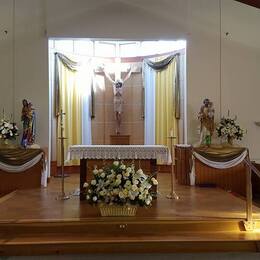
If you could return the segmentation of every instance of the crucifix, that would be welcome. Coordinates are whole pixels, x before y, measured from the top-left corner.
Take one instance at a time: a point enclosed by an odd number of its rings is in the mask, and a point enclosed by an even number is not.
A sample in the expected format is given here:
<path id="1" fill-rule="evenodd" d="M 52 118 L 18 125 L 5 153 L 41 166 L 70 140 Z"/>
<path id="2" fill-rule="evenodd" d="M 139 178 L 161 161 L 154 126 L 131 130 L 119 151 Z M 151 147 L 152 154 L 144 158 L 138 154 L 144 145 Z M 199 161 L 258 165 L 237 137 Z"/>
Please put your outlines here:
<path id="1" fill-rule="evenodd" d="M 120 136 L 120 130 L 122 118 L 123 106 L 123 95 L 122 97 L 123 91 L 123 86 L 126 81 L 130 78 L 132 71 L 131 66 L 127 71 L 127 75 L 122 80 L 121 76 L 121 60 L 120 58 L 116 58 L 116 59 L 115 80 L 112 79 L 108 72 L 104 69 L 103 70 L 105 74 L 105 75 L 108 79 L 113 85 L 113 89 L 114 99 L 113 101 L 114 105 L 114 111 L 116 122 L 116 134 Z"/>

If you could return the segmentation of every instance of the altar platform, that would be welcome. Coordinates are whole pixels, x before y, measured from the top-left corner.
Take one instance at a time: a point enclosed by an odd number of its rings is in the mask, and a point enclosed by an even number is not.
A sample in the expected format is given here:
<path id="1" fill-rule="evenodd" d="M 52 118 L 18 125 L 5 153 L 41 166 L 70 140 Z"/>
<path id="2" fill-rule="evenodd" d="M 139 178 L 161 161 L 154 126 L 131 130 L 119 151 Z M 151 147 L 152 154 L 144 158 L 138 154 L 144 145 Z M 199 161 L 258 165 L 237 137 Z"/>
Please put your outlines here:
<path id="1" fill-rule="evenodd" d="M 241 198 L 218 188 L 205 188 L 176 185 L 176 191 L 181 200 L 170 200 L 166 198 L 170 187 L 170 174 L 164 173 L 158 175 L 159 183 L 159 195 L 151 208 L 139 208 L 136 217 L 101 217 L 97 207 L 92 207 L 85 201 L 80 201 L 77 196 L 72 196 L 70 200 L 64 201 L 55 200 L 60 190 L 60 179 L 52 179 L 48 187 L 28 190 L 20 190 L 12 193 L 5 197 L 0 198 L 0 255 L 60 254 L 65 253 L 85 253 L 130 252 L 134 253 L 143 252 L 208 252 L 217 251 L 221 252 L 242 251 L 252 252 L 259 251 L 260 231 L 260 208 L 254 205 L 254 218 L 258 220 L 257 225 L 257 230 L 250 232 L 244 230 L 242 223 L 246 216 L 245 211 L 245 201 Z M 72 192 L 78 187 L 79 175 L 75 174 L 65 179 L 67 192 Z"/>

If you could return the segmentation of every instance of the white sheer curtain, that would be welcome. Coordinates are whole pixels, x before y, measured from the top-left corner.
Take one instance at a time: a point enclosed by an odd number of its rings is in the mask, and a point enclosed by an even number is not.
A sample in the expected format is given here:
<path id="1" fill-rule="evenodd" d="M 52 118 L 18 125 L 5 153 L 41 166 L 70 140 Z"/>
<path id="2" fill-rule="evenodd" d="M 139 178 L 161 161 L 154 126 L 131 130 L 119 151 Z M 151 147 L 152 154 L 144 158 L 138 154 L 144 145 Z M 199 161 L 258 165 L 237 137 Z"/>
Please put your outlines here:
<path id="1" fill-rule="evenodd" d="M 82 92 L 83 101 L 82 106 L 82 144 L 85 145 L 91 145 L 92 143 L 91 122 L 90 107 L 91 97 L 91 89 L 93 76 L 93 72 L 90 58 L 86 60 L 83 60 L 83 61 L 80 68 L 79 67 L 78 78 L 78 85 Z"/>
<path id="2" fill-rule="evenodd" d="M 155 143 L 155 73 L 154 69 L 153 69 L 144 62 L 143 65 L 143 75 L 145 91 L 145 106 L 144 133 L 144 144 L 147 145 L 154 145 Z"/>

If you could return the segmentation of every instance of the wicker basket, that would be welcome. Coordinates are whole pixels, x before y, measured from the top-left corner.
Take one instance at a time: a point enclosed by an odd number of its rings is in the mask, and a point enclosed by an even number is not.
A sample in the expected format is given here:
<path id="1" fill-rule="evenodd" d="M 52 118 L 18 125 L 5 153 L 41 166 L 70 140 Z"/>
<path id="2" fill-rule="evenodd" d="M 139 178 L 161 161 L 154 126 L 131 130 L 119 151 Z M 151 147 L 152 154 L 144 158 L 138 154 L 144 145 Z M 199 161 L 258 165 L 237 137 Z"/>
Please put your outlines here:
<path id="1" fill-rule="evenodd" d="M 136 216 L 137 206 L 131 205 L 112 205 L 100 204 L 99 207 L 101 215 L 102 216 L 106 217 L 107 216 Z"/>

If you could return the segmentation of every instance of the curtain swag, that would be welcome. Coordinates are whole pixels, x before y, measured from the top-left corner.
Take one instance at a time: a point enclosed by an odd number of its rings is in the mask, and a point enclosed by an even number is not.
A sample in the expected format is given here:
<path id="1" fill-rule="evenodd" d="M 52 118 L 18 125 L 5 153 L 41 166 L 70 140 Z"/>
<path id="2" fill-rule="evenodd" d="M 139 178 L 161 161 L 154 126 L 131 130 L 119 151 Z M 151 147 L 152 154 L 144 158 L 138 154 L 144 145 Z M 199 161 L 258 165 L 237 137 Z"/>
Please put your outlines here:
<path id="1" fill-rule="evenodd" d="M 60 53 L 56 52 L 55 55 L 55 89 L 56 99 L 55 110 L 56 116 L 58 115 L 60 108 L 60 102 L 59 98 L 60 92 L 60 86 L 59 69 L 58 62 L 60 62 L 69 70 L 75 72 L 77 71 L 79 66 L 80 66 L 80 63 L 72 61 L 66 56 Z"/>
<path id="2" fill-rule="evenodd" d="M 56 96 L 55 101 L 56 99 L 55 109 L 56 115 L 57 115 L 60 109 L 60 102 L 59 97 L 60 93 L 60 86 L 59 69 L 58 62 L 60 62 L 69 70 L 73 72 L 77 72 L 82 63 L 73 61 L 66 56 L 61 53 L 56 52 L 55 55 L 55 94 Z M 95 96 L 93 88 L 93 83 L 92 81 L 91 92 L 91 117 L 92 119 L 95 118 Z"/>
<path id="3" fill-rule="evenodd" d="M 66 56 L 60 53 L 56 52 L 55 55 L 56 58 L 60 60 L 65 67 L 71 71 L 76 72 L 81 64 L 82 63 L 73 61 Z"/>
<path id="4" fill-rule="evenodd" d="M 177 54 L 170 55 L 168 56 L 164 59 L 160 61 L 156 61 L 154 62 L 148 59 L 146 59 L 143 61 L 153 69 L 157 71 L 160 71 L 166 69 L 171 62 L 175 59 L 176 61 L 176 67 L 175 86 L 175 94 L 174 98 L 175 110 L 175 117 L 176 119 L 180 119 L 180 53 L 175 53 Z"/>
<path id="5" fill-rule="evenodd" d="M 155 70 L 159 71 L 162 70 L 166 69 L 167 66 L 173 61 L 175 57 L 179 56 L 179 53 L 175 53 L 177 54 L 170 55 L 168 56 L 164 59 L 160 61 L 156 61 L 154 62 L 148 59 L 145 59 L 145 61 L 149 66 Z"/>

